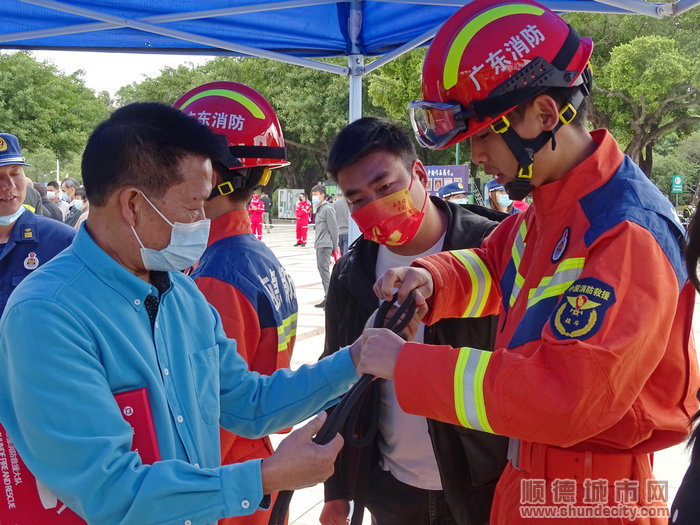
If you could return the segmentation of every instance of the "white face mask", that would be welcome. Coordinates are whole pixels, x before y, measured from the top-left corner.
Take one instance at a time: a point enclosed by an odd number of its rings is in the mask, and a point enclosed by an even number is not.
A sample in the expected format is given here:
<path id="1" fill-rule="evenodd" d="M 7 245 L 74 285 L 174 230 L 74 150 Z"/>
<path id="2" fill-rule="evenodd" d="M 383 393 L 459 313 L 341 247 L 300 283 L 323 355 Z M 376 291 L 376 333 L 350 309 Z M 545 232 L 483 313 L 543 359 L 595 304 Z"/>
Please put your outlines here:
<path id="1" fill-rule="evenodd" d="M 188 223 L 171 222 L 162 214 L 144 194 L 140 192 L 153 209 L 172 227 L 170 243 L 160 251 L 144 247 L 133 226 L 130 227 L 141 247 L 140 251 L 143 264 L 147 270 L 166 271 L 181 271 L 191 266 L 200 259 L 207 246 L 210 226 L 210 218 Z"/>
<path id="2" fill-rule="evenodd" d="M 461 198 L 457 199 L 452 199 L 451 202 L 462 205 L 463 204 L 468 204 L 468 202 L 466 198 Z"/>
<path id="3" fill-rule="evenodd" d="M 27 209 L 25 206 L 21 205 L 18 210 L 14 213 L 10 215 L 4 216 L 0 216 L 0 226 L 7 226 L 15 222 L 22 214 Z"/>
<path id="4" fill-rule="evenodd" d="M 56 195 L 55 191 L 47 191 L 47 197 L 49 200 L 53 200 L 56 196 Z"/>

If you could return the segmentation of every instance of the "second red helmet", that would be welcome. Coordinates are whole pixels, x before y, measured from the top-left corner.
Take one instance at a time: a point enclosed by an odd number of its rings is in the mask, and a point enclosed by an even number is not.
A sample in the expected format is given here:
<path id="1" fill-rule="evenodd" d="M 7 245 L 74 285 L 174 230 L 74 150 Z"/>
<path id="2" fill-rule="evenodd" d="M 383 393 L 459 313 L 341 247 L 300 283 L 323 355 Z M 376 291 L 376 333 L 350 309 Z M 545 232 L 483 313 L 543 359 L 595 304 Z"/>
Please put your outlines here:
<path id="1" fill-rule="evenodd" d="M 241 166 L 228 166 L 232 168 L 266 167 L 276 168 L 288 165 L 285 144 L 278 118 L 267 100 L 255 90 L 243 84 L 230 81 L 216 81 L 201 85 L 187 92 L 174 103 L 175 107 L 196 118 L 203 124 L 209 127 L 216 133 L 225 136 L 231 153 L 241 161 Z"/>

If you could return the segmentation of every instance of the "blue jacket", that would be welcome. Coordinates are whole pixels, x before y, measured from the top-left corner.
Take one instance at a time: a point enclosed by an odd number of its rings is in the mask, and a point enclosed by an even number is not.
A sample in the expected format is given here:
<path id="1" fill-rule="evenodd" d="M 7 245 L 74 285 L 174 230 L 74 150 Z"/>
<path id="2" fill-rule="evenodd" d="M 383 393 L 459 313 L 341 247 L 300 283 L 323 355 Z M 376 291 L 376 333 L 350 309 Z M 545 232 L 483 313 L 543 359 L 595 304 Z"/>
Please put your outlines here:
<path id="1" fill-rule="evenodd" d="M 224 517 L 253 513 L 263 498 L 259 459 L 220 467 L 219 425 L 247 438 L 261 436 L 292 425 L 333 403 L 358 378 L 347 350 L 313 366 L 305 366 L 293 373 L 283 369 L 268 377 L 247 370 L 246 362 L 236 353 L 236 341 L 226 338 L 218 315 L 184 273 L 169 273 L 170 287 L 162 294 L 153 329 L 143 302 L 149 294 L 159 294 L 154 286 L 136 277 L 103 251 L 82 227 L 71 247 L 24 281 L 9 300 L 0 325 L 0 420 L 29 469 L 64 502 L 90 523 L 108 524 L 117 523 L 210 523 Z M 144 466 L 138 453 L 132 451 L 132 429 L 122 416 L 113 394 L 146 387 L 162 462 Z M 42 311 L 41 324 L 30 313 Z"/>

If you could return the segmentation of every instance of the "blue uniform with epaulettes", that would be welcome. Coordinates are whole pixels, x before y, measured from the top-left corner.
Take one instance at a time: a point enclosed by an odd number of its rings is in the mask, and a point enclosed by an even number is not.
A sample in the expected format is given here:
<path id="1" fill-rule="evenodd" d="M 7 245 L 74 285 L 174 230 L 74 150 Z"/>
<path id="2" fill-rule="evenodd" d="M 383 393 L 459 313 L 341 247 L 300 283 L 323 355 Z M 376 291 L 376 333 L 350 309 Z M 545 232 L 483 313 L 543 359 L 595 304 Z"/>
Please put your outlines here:
<path id="1" fill-rule="evenodd" d="M 8 240 L 4 245 L 0 243 L 0 315 L 4 309 L 10 294 L 22 280 L 38 267 L 51 259 L 71 244 L 76 233 L 74 229 L 59 221 L 45 217 L 36 215 L 27 209 L 20 216 L 15 223 Z"/>

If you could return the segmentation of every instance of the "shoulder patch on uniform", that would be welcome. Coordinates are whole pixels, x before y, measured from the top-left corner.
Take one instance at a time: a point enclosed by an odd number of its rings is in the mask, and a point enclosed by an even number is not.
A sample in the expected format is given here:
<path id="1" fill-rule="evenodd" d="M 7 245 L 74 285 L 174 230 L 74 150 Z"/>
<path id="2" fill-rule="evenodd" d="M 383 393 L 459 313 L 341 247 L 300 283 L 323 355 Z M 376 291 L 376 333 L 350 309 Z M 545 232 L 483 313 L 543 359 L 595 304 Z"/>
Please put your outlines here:
<path id="1" fill-rule="evenodd" d="M 607 309 L 616 302 L 614 290 L 611 286 L 598 279 L 591 277 L 587 277 L 576 281 L 569 287 L 562 297 L 550 318 L 550 328 L 555 337 L 561 340 L 566 339 L 586 339 L 597 333 L 604 319 Z"/>
<path id="2" fill-rule="evenodd" d="M 33 229 L 29 226 L 25 226 L 23 232 L 23 239 L 28 240 L 28 239 L 32 239 L 34 238 L 34 234 Z"/>

